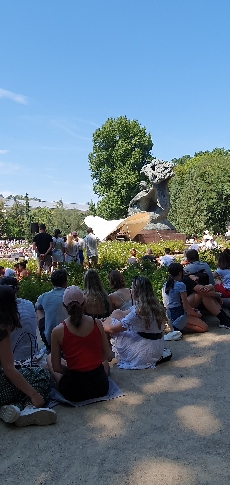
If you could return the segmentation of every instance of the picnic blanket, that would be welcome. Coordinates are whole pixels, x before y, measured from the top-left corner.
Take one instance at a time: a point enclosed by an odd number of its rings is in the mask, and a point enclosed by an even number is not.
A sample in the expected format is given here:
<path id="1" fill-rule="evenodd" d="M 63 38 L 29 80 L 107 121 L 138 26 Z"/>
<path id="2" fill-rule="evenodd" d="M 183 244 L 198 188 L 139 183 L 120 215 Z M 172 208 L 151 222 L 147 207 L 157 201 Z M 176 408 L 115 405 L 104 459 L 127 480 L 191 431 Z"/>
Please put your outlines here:
<path id="1" fill-rule="evenodd" d="M 64 404 L 70 405 L 75 407 L 79 407 L 87 405 L 93 403 L 101 401 L 105 401 L 116 398 L 124 396 L 124 394 L 120 389 L 114 382 L 110 377 L 108 377 L 109 381 L 109 388 L 108 392 L 105 396 L 87 400 L 86 401 L 76 402 L 72 402 L 65 399 L 61 394 L 55 387 L 51 387 L 50 395 L 50 399 L 48 405 L 49 408 L 52 408 L 61 403 Z"/>

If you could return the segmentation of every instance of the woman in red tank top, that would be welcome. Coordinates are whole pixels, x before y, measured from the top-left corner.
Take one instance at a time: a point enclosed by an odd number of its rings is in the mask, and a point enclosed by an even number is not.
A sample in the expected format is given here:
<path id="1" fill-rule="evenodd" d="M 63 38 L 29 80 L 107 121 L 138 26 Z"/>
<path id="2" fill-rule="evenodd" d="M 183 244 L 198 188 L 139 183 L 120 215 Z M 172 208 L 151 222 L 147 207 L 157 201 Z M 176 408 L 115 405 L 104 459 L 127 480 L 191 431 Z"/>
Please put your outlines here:
<path id="1" fill-rule="evenodd" d="M 55 380 L 59 385 L 59 389 L 62 395 L 67 399 L 71 401 L 76 402 L 103 396 L 107 394 L 109 386 L 107 374 L 102 363 L 104 361 L 108 361 L 109 355 L 109 347 L 107 338 L 102 325 L 100 321 L 84 314 L 84 295 L 81 289 L 76 286 L 71 286 L 65 289 L 63 300 L 63 304 L 67 310 L 69 316 L 66 320 L 53 329 L 51 337 L 51 356 L 48 356 L 47 361 L 49 369 Z M 61 351 L 65 355 L 65 360 L 61 359 Z"/>

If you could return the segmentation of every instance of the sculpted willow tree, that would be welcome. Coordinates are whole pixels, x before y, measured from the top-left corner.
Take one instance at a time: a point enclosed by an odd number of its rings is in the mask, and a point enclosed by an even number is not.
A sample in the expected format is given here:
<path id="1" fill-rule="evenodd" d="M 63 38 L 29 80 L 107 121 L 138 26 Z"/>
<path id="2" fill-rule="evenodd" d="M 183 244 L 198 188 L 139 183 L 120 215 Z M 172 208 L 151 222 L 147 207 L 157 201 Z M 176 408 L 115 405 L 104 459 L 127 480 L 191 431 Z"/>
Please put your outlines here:
<path id="1" fill-rule="evenodd" d="M 93 133 L 93 151 L 89 155 L 89 164 L 91 172 L 91 177 L 94 181 L 93 185 L 94 191 L 100 198 L 96 208 L 96 214 L 108 220 L 126 217 L 130 200 L 138 193 L 141 176 L 141 169 L 144 164 L 152 160 L 151 151 L 153 145 L 151 135 L 147 133 L 145 127 L 141 127 L 137 120 L 128 120 L 126 116 L 121 116 L 116 119 L 110 118 L 98 129 Z M 94 208 L 92 206 L 92 213 Z"/>

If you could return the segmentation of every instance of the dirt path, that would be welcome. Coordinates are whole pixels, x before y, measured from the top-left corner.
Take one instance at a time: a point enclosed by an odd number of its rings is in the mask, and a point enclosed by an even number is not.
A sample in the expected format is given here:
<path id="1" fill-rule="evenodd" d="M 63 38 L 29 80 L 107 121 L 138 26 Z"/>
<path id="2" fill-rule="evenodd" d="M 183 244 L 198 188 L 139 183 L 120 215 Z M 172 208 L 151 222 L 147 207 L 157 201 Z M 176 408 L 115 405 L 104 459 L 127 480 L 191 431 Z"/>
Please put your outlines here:
<path id="1" fill-rule="evenodd" d="M 124 397 L 79 408 L 55 407 L 59 419 L 56 425 L 45 427 L 15 428 L 0 422 L 0 483 L 10 485 L 76 485 L 80 484 L 99 485 L 173 485 L 177 484 L 184 485 L 226 485 L 230 482 L 229 443 L 230 415 L 229 408 L 230 395 L 229 380 L 230 358 L 230 331 L 219 329 L 212 323 L 209 334 L 185 336 L 181 342 L 167 342 L 167 347 L 173 351 L 173 361 L 160 366 L 155 370 L 133 371 L 118 370 L 115 365 L 112 369 L 111 376 L 125 393 Z"/>

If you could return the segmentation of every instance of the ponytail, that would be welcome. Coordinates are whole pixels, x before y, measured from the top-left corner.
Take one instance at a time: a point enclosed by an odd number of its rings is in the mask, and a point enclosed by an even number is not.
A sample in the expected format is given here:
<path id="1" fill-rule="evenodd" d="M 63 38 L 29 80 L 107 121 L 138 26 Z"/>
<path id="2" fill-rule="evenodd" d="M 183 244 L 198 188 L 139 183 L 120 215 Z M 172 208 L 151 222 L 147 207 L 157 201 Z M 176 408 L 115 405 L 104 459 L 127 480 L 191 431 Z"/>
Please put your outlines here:
<path id="1" fill-rule="evenodd" d="M 70 317 L 71 324 L 76 328 L 78 328 L 80 327 L 83 314 L 84 310 L 83 305 L 80 305 L 78 302 L 74 301 L 72 302 L 70 302 L 66 308 L 67 308 L 67 311 Z"/>
<path id="2" fill-rule="evenodd" d="M 165 289 L 165 293 L 168 294 L 171 288 L 172 290 L 174 287 L 174 280 L 172 276 L 170 275 L 169 274 L 168 279 L 166 283 Z"/>

